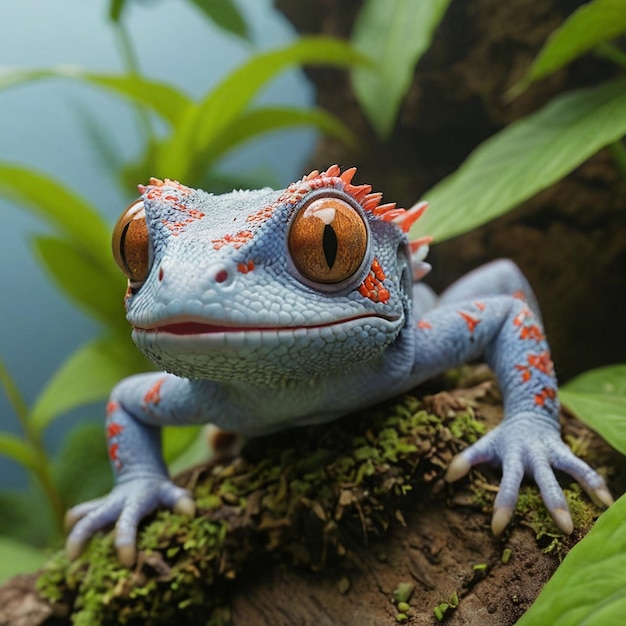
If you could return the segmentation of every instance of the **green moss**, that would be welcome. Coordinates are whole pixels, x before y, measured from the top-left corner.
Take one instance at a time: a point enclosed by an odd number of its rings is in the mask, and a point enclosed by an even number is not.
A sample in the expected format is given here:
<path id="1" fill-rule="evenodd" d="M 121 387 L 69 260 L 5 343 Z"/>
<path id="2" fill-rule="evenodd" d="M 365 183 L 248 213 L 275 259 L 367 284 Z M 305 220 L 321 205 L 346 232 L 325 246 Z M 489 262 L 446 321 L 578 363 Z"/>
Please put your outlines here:
<path id="1" fill-rule="evenodd" d="M 138 563 L 130 570 L 118 565 L 111 533 L 94 537 L 81 557 L 71 563 L 61 554 L 50 560 L 37 585 L 44 596 L 69 606 L 74 624 L 130 624 L 209 623 L 213 626 L 229 623 L 228 596 L 240 572 L 254 561 L 269 565 L 273 558 L 319 570 L 329 560 L 343 558 L 346 552 L 344 537 L 359 528 L 365 539 L 385 533 L 408 494 L 412 501 L 441 478 L 454 453 L 483 434 L 485 429 L 470 409 L 442 409 L 443 418 L 425 409 L 429 405 L 409 395 L 359 416 L 350 416 L 334 423 L 300 429 L 249 442 L 241 456 L 227 463 L 212 464 L 179 477 L 177 483 L 193 490 L 197 505 L 197 516 L 191 519 L 162 510 L 142 523 L 138 538 Z M 544 511 L 528 496 L 523 501 L 526 510 Z M 403 596 L 395 602 L 408 602 Z"/>

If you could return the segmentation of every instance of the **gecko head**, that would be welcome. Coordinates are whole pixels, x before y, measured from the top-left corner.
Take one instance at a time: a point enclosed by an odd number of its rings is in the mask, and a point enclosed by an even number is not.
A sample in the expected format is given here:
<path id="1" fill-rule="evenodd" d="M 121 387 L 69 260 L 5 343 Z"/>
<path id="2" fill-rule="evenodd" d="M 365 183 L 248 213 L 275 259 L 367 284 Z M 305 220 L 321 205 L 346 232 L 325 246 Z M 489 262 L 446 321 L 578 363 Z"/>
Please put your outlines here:
<path id="1" fill-rule="evenodd" d="M 238 191 L 218 196 L 183 186 L 175 181 L 151 179 L 150 185 L 140 188 L 143 196 L 123 213 L 114 230 L 113 247 L 116 261 L 130 281 L 126 299 L 127 317 L 133 327 L 133 340 L 148 357 L 165 370 L 186 378 L 247 382 L 251 384 L 283 385 L 293 381 L 314 380 L 375 359 L 400 336 L 410 314 L 412 283 L 407 230 L 424 209 L 420 207 L 407 211 L 381 202 L 381 193 L 372 193 L 369 185 L 352 185 L 355 168 L 342 172 L 334 165 L 325 172 L 313 172 L 283 190 Z"/>

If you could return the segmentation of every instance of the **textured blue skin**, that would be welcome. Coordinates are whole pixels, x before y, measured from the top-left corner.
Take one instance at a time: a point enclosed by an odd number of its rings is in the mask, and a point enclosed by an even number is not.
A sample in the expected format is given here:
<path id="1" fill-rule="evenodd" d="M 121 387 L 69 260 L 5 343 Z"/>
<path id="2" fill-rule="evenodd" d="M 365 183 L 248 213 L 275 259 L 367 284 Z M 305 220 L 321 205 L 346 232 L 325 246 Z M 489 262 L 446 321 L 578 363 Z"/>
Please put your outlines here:
<path id="1" fill-rule="evenodd" d="M 546 505 L 567 531 L 567 504 L 551 468 L 568 471 L 601 500 L 608 494 L 601 477 L 569 451 L 560 438 L 556 384 L 534 297 L 524 277 L 512 263 L 501 260 L 467 275 L 438 298 L 422 283 L 411 284 L 410 254 L 406 235 L 396 223 L 384 220 L 361 207 L 340 178 L 330 176 L 310 192 L 305 180 L 283 191 L 264 190 L 215 196 L 174 184 L 147 188 L 143 196 L 154 261 L 148 279 L 125 300 L 135 344 L 167 373 L 147 373 L 123 380 L 112 392 L 107 425 L 116 485 L 109 496 L 77 506 L 67 514 L 73 529 L 68 539 L 68 551 L 73 557 L 92 533 L 117 519 L 116 544 L 128 562 L 133 560 L 137 523 L 158 506 L 175 507 L 177 502 L 189 502 L 186 492 L 171 484 L 160 453 L 160 426 L 211 423 L 226 430 L 253 436 L 301 424 L 325 422 L 405 391 L 447 369 L 483 356 L 496 374 L 504 396 L 505 418 L 497 428 L 461 454 L 461 474 L 476 463 L 493 462 L 503 466 L 502 483 L 495 507 L 506 523 L 513 512 L 523 474 L 531 474 L 539 485 Z M 290 224 L 299 207 L 312 196 L 330 194 L 344 198 L 361 213 L 369 228 L 369 247 L 360 269 L 337 290 L 313 284 L 299 275 L 290 256 L 287 241 Z M 376 303 L 358 291 L 375 257 L 381 265 L 390 299 Z M 201 335 L 179 335 L 145 330 L 171 322 L 195 321 L 233 328 Z M 263 219 L 246 219 L 265 207 L 272 208 Z M 241 246 L 223 242 L 243 231 Z"/>

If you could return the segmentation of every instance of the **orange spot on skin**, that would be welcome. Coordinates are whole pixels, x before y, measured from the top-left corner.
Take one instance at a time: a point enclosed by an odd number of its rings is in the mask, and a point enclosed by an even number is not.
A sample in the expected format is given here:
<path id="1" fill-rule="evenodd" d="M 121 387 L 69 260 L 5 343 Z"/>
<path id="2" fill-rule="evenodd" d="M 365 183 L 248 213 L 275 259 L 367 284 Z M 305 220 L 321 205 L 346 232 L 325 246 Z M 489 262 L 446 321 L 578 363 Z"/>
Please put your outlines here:
<path id="1" fill-rule="evenodd" d="M 161 402 L 160 391 L 165 379 L 160 379 L 147 391 L 143 399 L 144 404 L 147 405 L 151 404 L 153 405 L 157 405 Z"/>
<path id="2" fill-rule="evenodd" d="M 485 310 L 486 306 L 483 302 L 476 301 L 474 304 L 481 312 Z"/>
<path id="3" fill-rule="evenodd" d="M 109 439 L 118 435 L 122 433 L 124 429 L 123 425 L 113 422 L 107 425 L 107 438 Z"/>
<path id="4" fill-rule="evenodd" d="M 368 298 L 374 302 L 387 303 L 390 297 L 389 291 L 383 286 L 383 281 L 387 278 L 377 259 L 375 258 L 372 263 L 370 272 L 365 278 L 363 282 L 359 287 L 358 290 L 361 295 Z"/>
<path id="5" fill-rule="evenodd" d="M 424 330 L 428 330 L 432 329 L 432 326 L 428 321 L 424 320 L 420 320 L 417 325 L 417 327 Z"/>
<path id="6" fill-rule="evenodd" d="M 115 443 L 114 443 L 109 446 L 108 451 L 109 456 L 111 460 L 112 461 L 117 464 L 120 464 L 118 456 L 119 444 Z"/>
<path id="7" fill-rule="evenodd" d="M 528 354 L 528 362 L 531 367 L 533 367 L 546 374 L 551 375 L 554 373 L 554 367 L 548 350 L 546 350 L 541 353 L 537 355 L 535 354 Z"/>
<path id="8" fill-rule="evenodd" d="M 464 319 L 466 323 L 470 333 L 473 334 L 477 325 L 479 324 L 481 320 L 474 317 L 469 314 L 462 311 L 458 311 L 458 314 Z"/>
<path id="9" fill-rule="evenodd" d="M 544 406 L 547 399 L 551 399 L 552 400 L 556 398 L 556 393 L 554 389 L 549 387 L 544 387 L 541 392 L 535 395 L 535 403 L 539 406 Z"/>
<path id="10" fill-rule="evenodd" d="M 251 223 L 260 222 L 264 222 L 271 217 L 275 209 L 275 205 L 269 205 L 254 213 L 247 216 L 246 221 Z"/>
<path id="11" fill-rule="evenodd" d="M 240 273 L 246 274 L 251 271 L 255 268 L 255 265 L 253 261 L 248 261 L 247 264 L 242 262 L 238 263 L 237 268 Z"/>
<path id="12" fill-rule="evenodd" d="M 521 290 L 517 290 L 513 295 L 514 298 L 526 301 L 526 297 L 523 291 Z"/>
<path id="13" fill-rule="evenodd" d="M 528 354 L 527 359 L 527 364 L 516 364 L 515 368 L 522 372 L 522 382 L 527 382 L 532 378 L 531 367 L 541 372 L 550 376 L 554 374 L 554 367 L 548 349 L 538 354 Z"/>
<path id="14" fill-rule="evenodd" d="M 215 250 L 219 250 L 226 245 L 231 245 L 234 249 L 238 249 L 253 238 L 253 233 L 249 231 L 239 231 L 235 235 L 225 234 L 222 238 L 211 241 Z"/>
<path id="15" fill-rule="evenodd" d="M 532 317 L 532 313 L 528 307 L 523 307 L 521 311 L 517 314 L 513 321 L 515 326 L 521 326 L 524 322 Z"/>
<path id="16" fill-rule="evenodd" d="M 544 340 L 545 337 L 539 326 L 535 325 L 531 325 L 522 327 L 520 334 L 520 338 L 524 340 L 534 340 L 538 342 Z"/>
<path id="17" fill-rule="evenodd" d="M 109 401 L 106 406 L 106 414 L 109 415 L 118 410 L 120 405 L 117 402 L 113 401 Z"/>

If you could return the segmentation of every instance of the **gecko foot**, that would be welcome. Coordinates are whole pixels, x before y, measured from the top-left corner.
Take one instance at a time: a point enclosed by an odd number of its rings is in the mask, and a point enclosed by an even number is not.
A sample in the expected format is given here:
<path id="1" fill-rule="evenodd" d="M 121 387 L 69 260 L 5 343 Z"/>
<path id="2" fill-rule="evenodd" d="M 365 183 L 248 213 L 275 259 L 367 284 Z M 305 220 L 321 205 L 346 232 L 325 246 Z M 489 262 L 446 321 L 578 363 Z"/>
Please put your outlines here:
<path id="1" fill-rule="evenodd" d="M 479 441 L 454 457 L 445 476 L 446 481 L 453 482 L 466 475 L 473 466 L 482 463 L 493 463 L 502 467 L 502 478 L 498 494 L 495 500 L 492 521 L 492 529 L 495 535 L 501 534 L 513 517 L 519 494 L 519 490 L 524 474 L 533 477 L 540 490 L 544 502 L 557 527 L 566 535 L 573 531 L 573 523 L 564 494 L 554 474 L 554 470 L 561 470 L 574 477 L 597 505 L 608 507 L 614 502 L 602 477 L 584 462 L 573 454 L 569 448 L 561 439 L 559 431 L 551 425 L 541 421 L 532 415 L 523 414 L 503 422 Z"/>
<path id="2" fill-rule="evenodd" d="M 191 516 L 195 515 L 195 504 L 189 492 L 175 485 L 168 479 L 160 477 L 142 478 L 119 484 L 106 496 L 77 505 L 68 511 L 65 518 L 66 525 L 71 531 L 66 542 L 66 553 L 71 560 L 79 556 L 87 540 L 97 531 L 117 520 L 115 530 L 115 545 L 121 565 L 130 566 L 135 562 L 137 526 L 141 520 L 161 505 L 181 514 Z"/>

